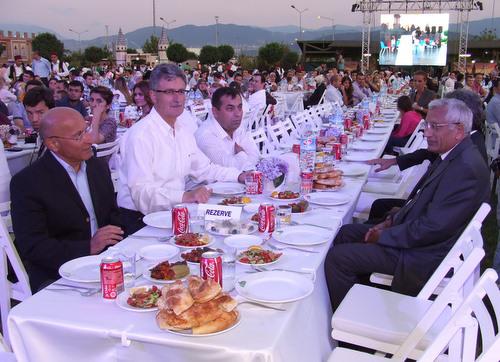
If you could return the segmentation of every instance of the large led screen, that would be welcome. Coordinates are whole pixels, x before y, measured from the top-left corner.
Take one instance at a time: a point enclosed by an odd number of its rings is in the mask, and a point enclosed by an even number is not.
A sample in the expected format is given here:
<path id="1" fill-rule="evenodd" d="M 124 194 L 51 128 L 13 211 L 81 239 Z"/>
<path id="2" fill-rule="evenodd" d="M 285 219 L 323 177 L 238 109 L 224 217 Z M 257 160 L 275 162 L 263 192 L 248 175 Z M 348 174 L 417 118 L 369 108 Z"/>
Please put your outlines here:
<path id="1" fill-rule="evenodd" d="M 381 14 L 379 65 L 398 65 L 402 66 L 421 65 L 446 66 L 448 36 L 449 14 Z"/>

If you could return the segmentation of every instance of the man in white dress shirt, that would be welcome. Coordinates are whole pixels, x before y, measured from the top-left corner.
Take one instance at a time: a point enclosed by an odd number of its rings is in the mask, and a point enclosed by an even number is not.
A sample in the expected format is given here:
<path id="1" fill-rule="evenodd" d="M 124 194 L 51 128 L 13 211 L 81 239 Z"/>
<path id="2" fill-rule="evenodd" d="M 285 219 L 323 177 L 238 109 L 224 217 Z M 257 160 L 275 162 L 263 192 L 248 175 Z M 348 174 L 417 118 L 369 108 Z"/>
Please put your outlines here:
<path id="1" fill-rule="evenodd" d="M 341 93 L 339 89 L 341 85 L 341 79 L 340 75 L 336 74 L 332 75 L 330 79 L 330 83 L 327 87 L 325 97 L 326 101 L 331 102 L 335 102 L 339 104 L 341 106 L 343 106 L 343 98 Z"/>
<path id="2" fill-rule="evenodd" d="M 181 69 L 173 64 L 161 64 L 154 69 L 150 77 L 151 96 L 155 106 L 150 113 L 125 134 L 120 146 L 121 162 L 119 174 L 118 201 L 127 233 L 132 233 L 144 226 L 142 219 L 143 215 L 162 210 L 167 210 L 179 203 L 207 203 L 212 191 L 203 185 L 190 191 L 185 191 L 185 181 L 188 176 L 196 182 L 231 181 L 243 182 L 245 174 L 234 168 L 228 168 L 213 164 L 198 147 L 192 133 L 187 130 L 185 125 L 176 121 L 184 110 L 186 87 L 186 79 Z"/>
<path id="3" fill-rule="evenodd" d="M 213 115 L 202 124 L 195 133 L 196 141 L 199 147 L 211 161 L 217 164 L 228 167 L 234 167 L 240 170 L 247 170 L 254 169 L 259 157 L 259 152 L 249 133 L 244 129 L 240 127 L 243 113 L 242 106 L 242 99 L 238 90 L 228 87 L 220 88 L 212 95 L 212 111 Z"/>
<path id="4" fill-rule="evenodd" d="M 258 74 L 254 74 L 250 80 L 248 89 L 250 94 L 248 102 L 251 110 L 260 109 L 265 109 L 268 103 L 267 98 L 265 87 L 266 81 L 265 76 Z M 276 104 L 276 100 L 271 104 Z"/>

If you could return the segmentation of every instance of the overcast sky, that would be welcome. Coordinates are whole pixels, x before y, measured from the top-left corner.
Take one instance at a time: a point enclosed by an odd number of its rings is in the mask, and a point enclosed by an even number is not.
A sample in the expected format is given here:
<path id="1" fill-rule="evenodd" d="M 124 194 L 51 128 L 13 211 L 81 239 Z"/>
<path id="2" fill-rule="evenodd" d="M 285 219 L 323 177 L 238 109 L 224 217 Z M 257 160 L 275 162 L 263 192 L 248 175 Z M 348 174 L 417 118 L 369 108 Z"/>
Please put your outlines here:
<path id="1" fill-rule="evenodd" d="M 293 1 L 283 0 L 221 0 L 199 1 L 156 0 L 156 10 L 157 26 L 161 26 L 160 16 L 169 21 L 177 20 L 169 27 L 173 28 L 187 24 L 206 25 L 215 23 L 214 16 L 219 15 L 219 22 L 263 27 L 289 25 L 299 25 L 299 14 L 289 6 L 293 4 L 300 10 L 309 8 L 302 16 L 302 24 L 304 28 L 317 28 L 331 25 L 330 21 L 317 19 L 318 14 L 334 18 L 337 24 L 358 25 L 362 24 L 362 13 L 351 13 L 352 0 L 297 0 Z M 76 35 L 68 31 L 69 27 L 77 31 L 89 31 L 81 35 L 83 40 L 105 35 L 105 25 L 109 25 L 110 35 L 117 33 L 120 26 L 125 33 L 152 24 L 152 0 L 80 0 L 76 1 L 62 0 L 27 0 L 17 1 L 1 0 L 0 23 L 33 24 L 51 29 L 65 37 L 76 39 Z M 485 10 L 471 12 L 471 20 L 491 18 L 494 0 L 483 0 Z M 457 18 L 456 13 L 451 13 L 449 22 L 456 22 Z M 500 1 L 495 10 L 495 16 L 499 16 Z M 490 26 L 488 21 L 484 26 Z M 379 20 L 377 15 L 377 25 Z"/>

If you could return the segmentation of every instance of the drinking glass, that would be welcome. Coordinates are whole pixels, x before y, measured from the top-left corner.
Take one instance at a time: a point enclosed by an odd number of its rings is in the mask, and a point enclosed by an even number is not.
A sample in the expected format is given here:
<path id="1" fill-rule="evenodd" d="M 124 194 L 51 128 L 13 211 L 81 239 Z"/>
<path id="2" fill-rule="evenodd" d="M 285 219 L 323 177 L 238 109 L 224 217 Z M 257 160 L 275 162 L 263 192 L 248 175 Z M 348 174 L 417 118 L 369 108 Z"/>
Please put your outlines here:
<path id="1" fill-rule="evenodd" d="M 250 195 L 254 195 L 258 193 L 258 182 L 254 177 L 254 176 L 250 174 L 245 176 L 246 194 Z"/>
<path id="2" fill-rule="evenodd" d="M 282 229 L 283 227 L 291 224 L 292 207 L 288 205 L 279 205 L 276 212 L 276 223 L 277 229 Z"/>
<path id="3" fill-rule="evenodd" d="M 119 259 L 122 263 L 123 267 L 124 283 L 125 288 L 130 288 L 134 286 L 136 278 L 136 256 L 135 252 L 131 251 L 122 251 L 114 256 Z"/>
<path id="4" fill-rule="evenodd" d="M 236 263 L 236 259 L 239 251 L 235 248 L 227 247 L 222 255 L 223 267 L 223 290 L 226 292 L 230 292 L 234 287 L 235 277 Z"/>

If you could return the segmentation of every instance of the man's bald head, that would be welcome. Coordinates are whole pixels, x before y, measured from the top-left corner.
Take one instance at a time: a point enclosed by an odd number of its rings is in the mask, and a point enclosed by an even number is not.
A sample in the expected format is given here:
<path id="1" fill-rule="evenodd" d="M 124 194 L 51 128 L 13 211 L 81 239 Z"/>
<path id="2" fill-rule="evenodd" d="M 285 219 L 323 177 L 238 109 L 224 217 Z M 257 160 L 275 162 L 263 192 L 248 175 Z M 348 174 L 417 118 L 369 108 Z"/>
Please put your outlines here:
<path id="1" fill-rule="evenodd" d="M 46 112 L 42 118 L 40 125 L 40 134 L 43 139 L 51 138 L 51 136 L 58 135 L 58 130 L 63 130 L 76 123 L 85 122 L 81 114 L 77 111 L 71 108 L 67 107 L 56 107 Z"/>
<path id="2" fill-rule="evenodd" d="M 89 159 L 93 155 L 91 146 L 92 140 L 89 133 L 91 129 L 80 113 L 71 108 L 63 107 L 57 107 L 50 110 L 43 116 L 40 127 L 40 133 L 48 150 L 52 152 L 69 164 L 78 170 L 81 162 Z"/>

